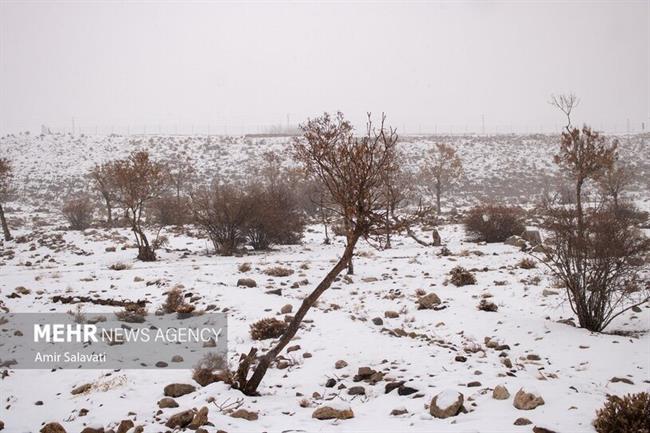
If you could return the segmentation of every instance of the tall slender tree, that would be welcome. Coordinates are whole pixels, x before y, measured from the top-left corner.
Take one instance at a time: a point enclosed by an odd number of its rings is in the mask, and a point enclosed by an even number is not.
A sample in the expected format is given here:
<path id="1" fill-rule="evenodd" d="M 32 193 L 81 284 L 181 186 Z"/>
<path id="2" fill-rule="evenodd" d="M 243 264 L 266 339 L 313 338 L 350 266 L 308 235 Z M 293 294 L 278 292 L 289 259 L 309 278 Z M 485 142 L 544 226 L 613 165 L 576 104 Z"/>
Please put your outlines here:
<path id="1" fill-rule="evenodd" d="M 8 201 L 11 191 L 11 187 L 13 176 L 13 169 L 10 161 L 6 158 L 0 158 L 0 222 L 2 227 L 4 238 L 7 241 L 11 240 L 12 238 L 7 221 L 5 216 L 3 204 Z"/>

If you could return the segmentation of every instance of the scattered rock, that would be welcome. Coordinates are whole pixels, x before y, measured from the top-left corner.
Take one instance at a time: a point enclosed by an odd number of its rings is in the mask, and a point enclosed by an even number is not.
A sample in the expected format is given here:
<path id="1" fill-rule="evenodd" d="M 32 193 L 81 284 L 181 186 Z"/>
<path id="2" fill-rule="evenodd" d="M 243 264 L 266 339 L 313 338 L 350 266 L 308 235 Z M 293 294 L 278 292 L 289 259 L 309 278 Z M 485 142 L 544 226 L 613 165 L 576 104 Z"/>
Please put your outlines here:
<path id="1" fill-rule="evenodd" d="M 169 418 L 165 425 L 170 428 L 184 427 L 190 424 L 194 417 L 194 410 L 186 410 L 181 412 L 180 412 L 173 415 Z"/>
<path id="2" fill-rule="evenodd" d="M 542 238 L 540 233 L 539 230 L 535 229 L 529 229 L 525 230 L 521 237 L 525 240 L 529 242 L 532 246 L 536 246 L 542 244 Z"/>
<path id="3" fill-rule="evenodd" d="M 354 378 L 355 381 L 370 379 L 370 377 L 377 372 L 369 367 L 359 367 L 358 371 Z"/>
<path id="4" fill-rule="evenodd" d="M 164 395 L 170 397 L 175 397 L 173 398 L 179 397 L 193 392 L 197 389 L 193 385 L 187 384 L 182 384 L 176 383 L 174 384 L 170 384 L 164 387 Z"/>
<path id="5" fill-rule="evenodd" d="M 195 414 L 193 418 L 188 427 L 190 429 L 195 430 L 204 425 L 208 423 L 208 408 L 204 406 Z"/>
<path id="6" fill-rule="evenodd" d="M 417 302 L 418 304 L 418 309 L 431 309 L 435 306 L 441 303 L 440 298 L 434 293 L 432 292 L 419 298 Z"/>
<path id="7" fill-rule="evenodd" d="M 372 319 L 373 324 L 379 326 L 383 325 L 383 321 L 380 317 L 376 317 Z"/>
<path id="8" fill-rule="evenodd" d="M 387 394 L 394 390 L 395 389 L 397 389 L 404 384 L 404 381 L 396 381 L 394 382 L 390 382 L 386 383 L 385 388 L 385 393 Z"/>
<path id="9" fill-rule="evenodd" d="M 554 431 L 541 427 L 535 426 L 533 429 L 533 433 L 557 433 Z"/>
<path id="10" fill-rule="evenodd" d="M 545 296 L 549 296 L 558 295 L 559 293 L 559 292 L 547 289 L 545 289 L 542 291 L 542 295 Z"/>
<path id="11" fill-rule="evenodd" d="M 467 384 L 467 387 L 479 387 L 481 386 L 481 382 L 477 381 L 472 381 Z"/>
<path id="12" fill-rule="evenodd" d="M 541 405 L 546 404 L 541 396 L 534 392 L 527 392 L 523 389 L 520 389 L 516 394 L 514 398 L 513 403 L 514 407 L 520 410 L 532 410 Z"/>
<path id="13" fill-rule="evenodd" d="M 245 409 L 238 409 L 238 410 L 230 414 L 231 417 L 245 419 L 249 421 L 254 421 L 258 419 L 258 414 L 255 412 L 249 411 Z"/>
<path id="14" fill-rule="evenodd" d="M 384 316 L 386 318 L 397 318 L 399 317 L 399 313 L 395 311 L 385 311 Z"/>
<path id="15" fill-rule="evenodd" d="M 128 419 L 124 419 L 118 425 L 116 433 L 127 433 L 129 429 L 133 428 L 135 426 L 134 425 L 133 421 Z"/>
<path id="16" fill-rule="evenodd" d="M 442 245 L 441 240 L 440 234 L 439 234 L 438 230 L 434 228 L 432 231 L 432 246 L 437 247 L 438 247 Z"/>
<path id="17" fill-rule="evenodd" d="M 288 314 L 292 312 L 293 308 L 291 304 L 287 304 L 283 306 L 280 311 L 281 314 Z"/>
<path id="18" fill-rule="evenodd" d="M 159 408 L 175 408 L 179 406 L 177 402 L 172 398 L 168 397 L 165 397 L 158 401 L 158 404 Z"/>
<path id="19" fill-rule="evenodd" d="M 631 380 L 626 378 L 616 377 L 612 377 L 614 378 L 610 379 L 610 382 L 615 383 L 621 382 L 627 384 L 632 385 L 635 383 Z"/>
<path id="20" fill-rule="evenodd" d="M 464 396 L 460 392 L 452 390 L 445 390 L 435 396 L 432 400 L 430 406 L 430 414 L 435 417 L 442 419 L 458 415 L 463 409 Z"/>
<path id="21" fill-rule="evenodd" d="M 408 410 L 405 408 L 395 408 L 397 409 L 393 409 L 390 414 L 392 416 L 400 416 L 408 413 Z"/>
<path id="22" fill-rule="evenodd" d="M 242 278 L 238 279 L 237 284 L 238 287 L 242 286 L 251 288 L 256 287 L 257 287 L 257 284 L 255 280 L 251 278 Z"/>
<path id="23" fill-rule="evenodd" d="M 531 423 L 533 422 L 526 418 L 520 417 L 515 420 L 513 424 L 519 426 L 533 424 Z"/>
<path id="24" fill-rule="evenodd" d="M 348 389 L 348 395 L 365 395 L 366 392 L 364 387 L 362 386 L 353 386 Z"/>
<path id="25" fill-rule="evenodd" d="M 84 393 L 88 391 L 92 388 L 92 384 L 88 383 L 81 385 L 73 389 L 71 392 L 72 395 L 76 395 Z"/>
<path id="26" fill-rule="evenodd" d="M 325 386 L 325 387 L 329 388 L 333 388 L 336 384 L 337 383 L 335 379 L 331 378 L 330 378 L 326 381 Z"/>
<path id="27" fill-rule="evenodd" d="M 102 427 L 95 428 L 91 427 L 85 427 L 82 431 L 81 429 L 81 433 L 104 433 L 104 428 Z"/>
<path id="28" fill-rule="evenodd" d="M 494 389 L 493 392 L 492 397 L 497 400 L 505 400 L 509 398 L 510 396 L 509 392 L 505 386 L 501 385 L 497 385 Z"/>
<path id="29" fill-rule="evenodd" d="M 463 362 L 463 363 L 467 361 L 467 359 L 466 357 L 461 355 L 458 355 L 454 358 L 456 362 Z"/>
<path id="30" fill-rule="evenodd" d="M 336 369 L 340 369 L 344 368 L 349 365 L 348 364 L 345 360 L 338 360 L 337 362 L 336 360 L 335 367 Z"/>
<path id="31" fill-rule="evenodd" d="M 405 396 L 413 394 L 417 392 L 418 390 L 414 388 L 407 386 L 403 385 L 398 388 L 398 394 L 402 396 Z"/>
<path id="32" fill-rule="evenodd" d="M 52 422 L 48 423 L 40 429 L 40 433 L 66 433 L 66 431 L 59 423 L 55 422 Z"/>
<path id="33" fill-rule="evenodd" d="M 342 420 L 349 419 L 354 417 L 353 411 L 349 408 L 343 409 L 337 409 L 327 406 L 323 406 L 316 409 L 312 414 L 312 418 L 321 420 L 338 419 Z"/>
<path id="34" fill-rule="evenodd" d="M 541 359 L 541 357 L 539 355 L 535 354 L 528 354 L 526 358 L 527 360 L 534 361 L 540 361 Z"/>
<path id="35" fill-rule="evenodd" d="M 171 362 L 175 363 L 179 363 L 184 361 L 184 358 L 180 355 L 175 355 L 171 358 Z"/>

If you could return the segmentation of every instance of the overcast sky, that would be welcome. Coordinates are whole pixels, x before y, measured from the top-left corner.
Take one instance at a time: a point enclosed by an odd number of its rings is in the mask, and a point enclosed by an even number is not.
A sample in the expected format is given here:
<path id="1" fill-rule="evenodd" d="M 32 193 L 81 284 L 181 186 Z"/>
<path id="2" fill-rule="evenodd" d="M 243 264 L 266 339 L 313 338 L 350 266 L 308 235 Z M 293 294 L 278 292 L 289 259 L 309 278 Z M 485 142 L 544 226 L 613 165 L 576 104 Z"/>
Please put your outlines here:
<path id="1" fill-rule="evenodd" d="M 389 122 L 409 132 L 480 127 L 484 115 L 486 128 L 539 130 L 561 124 L 563 118 L 547 104 L 550 93 L 574 91 L 582 100 L 575 119 L 601 128 L 625 130 L 628 119 L 633 130 L 649 120 L 650 1 L 441 2 L 396 3 L 368 2 L 350 4 L 325 2 L 296 3 L 140 2 L 0 2 L 0 131 L 39 130 L 41 123 L 57 128 L 70 128 L 74 117 L 77 128 L 131 124 L 134 132 L 145 127 L 162 129 L 213 124 L 212 130 L 225 127 L 232 133 L 242 128 L 251 132 L 263 125 L 293 123 L 326 111 L 340 110 L 359 123 L 367 111 L 387 113 Z"/>

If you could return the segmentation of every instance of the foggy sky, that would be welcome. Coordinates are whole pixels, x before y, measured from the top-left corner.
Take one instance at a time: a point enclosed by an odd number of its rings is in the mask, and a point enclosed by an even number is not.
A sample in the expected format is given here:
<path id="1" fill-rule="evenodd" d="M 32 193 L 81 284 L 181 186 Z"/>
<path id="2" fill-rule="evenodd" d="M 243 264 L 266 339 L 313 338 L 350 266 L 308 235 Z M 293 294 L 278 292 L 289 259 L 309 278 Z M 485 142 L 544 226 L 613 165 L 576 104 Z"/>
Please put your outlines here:
<path id="1" fill-rule="evenodd" d="M 69 128 L 74 117 L 77 126 L 144 125 L 168 128 L 172 125 L 207 125 L 252 131 L 260 125 L 293 123 L 326 111 L 340 110 L 359 124 L 367 112 L 386 112 L 390 123 L 409 132 L 480 125 L 484 115 L 487 129 L 496 127 L 533 130 L 561 125 L 563 118 L 547 104 L 551 93 L 574 91 L 582 100 L 575 119 L 599 128 L 624 130 L 628 118 L 633 130 L 649 120 L 650 1 L 583 2 L 579 1 L 514 2 L 324 3 L 109 2 L 0 2 L 0 133 L 39 129 L 42 123 L 57 128 Z"/>

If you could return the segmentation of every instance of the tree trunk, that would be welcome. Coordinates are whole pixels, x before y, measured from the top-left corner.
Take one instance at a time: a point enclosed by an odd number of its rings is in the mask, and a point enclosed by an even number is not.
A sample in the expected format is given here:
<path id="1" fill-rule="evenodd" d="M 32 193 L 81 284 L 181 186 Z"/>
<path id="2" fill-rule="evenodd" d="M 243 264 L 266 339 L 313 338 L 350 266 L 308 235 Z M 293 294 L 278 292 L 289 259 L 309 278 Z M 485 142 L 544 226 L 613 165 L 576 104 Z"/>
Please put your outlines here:
<path id="1" fill-rule="evenodd" d="M 441 213 L 441 196 L 442 192 L 441 190 L 441 186 L 438 182 L 436 185 L 436 207 L 438 215 L 442 214 Z"/>
<path id="2" fill-rule="evenodd" d="M 12 239 L 7 222 L 5 217 L 4 210 L 1 204 L 0 205 L 0 219 L 4 236 L 5 241 L 9 241 Z"/>
<path id="3" fill-rule="evenodd" d="M 329 288 L 337 276 L 344 270 L 351 260 L 357 242 L 361 234 L 355 232 L 350 239 L 341 258 L 309 296 L 303 300 L 301 306 L 294 316 L 287 329 L 276 345 L 263 356 L 259 360 L 257 365 L 249 381 L 246 379 L 247 371 L 240 371 L 239 384 L 240 390 L 247 395 L 256 395 L 257 389 L 270 365 L 296 334 L 302 321 L 309 310 L 323 293 Z"/>
<path id="4" fill-rule="evenodd" d="M 584 232 L 583 233 L 584 228 L 583 223 L 583 212 L 581 192 L 583 183 L 584 182 L 582 179 L 578 179 L 576 183 L 576 206 L 578 231 L 581 239 Z"/>
<path id="5" fill-rule="evenodd" d="M 111 199 L 105 198 L 106 205 L 107 211 L 107 223 L 109 227 L 112 227 L 113 223 L 112 214 L 112 208 L 110 200 Z"/>

